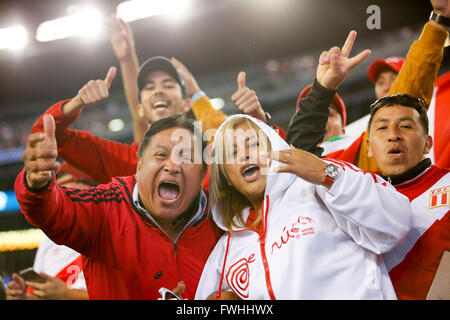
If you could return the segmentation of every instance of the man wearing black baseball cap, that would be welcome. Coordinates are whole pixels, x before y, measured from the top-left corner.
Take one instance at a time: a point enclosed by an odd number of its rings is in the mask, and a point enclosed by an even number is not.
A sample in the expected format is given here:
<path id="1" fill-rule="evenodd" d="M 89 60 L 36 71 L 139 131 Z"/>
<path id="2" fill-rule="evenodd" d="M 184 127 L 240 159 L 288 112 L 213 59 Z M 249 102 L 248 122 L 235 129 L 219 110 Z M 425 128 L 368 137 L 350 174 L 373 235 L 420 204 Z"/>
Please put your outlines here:
<path id="1" fill-rule="evenodd" d="M 58 155 L 72 165 L 88 174 L 100 183 L 108 183 L 112 177 L 130 175 L 136 171 L 138 142 L 128 145 L 94 136 L 90 132 L 69 129 L 70 124 L 75 121 L 84 107 L 108 98 L 110 86 L 116 74 L 116 67 L 111 67 L 103 80 L 90 80 L 80 89 L 74 98 L 58 102 L 47 110 L 44 114 L 50 114 L 55 118 L 56 132 L 56 137 L 58 144 Z M 137 84 L 139 92 L 139 102 L 137 109 L 139 117 L 150 124 L 158 120 L 172 116 L 178 113 L 186 112 L 188 117 L 196 119 L 202 122 L 202 131 L 217 128 L 226 117 L 224 113 L 212 107 L 205 93 L 201 91 L 193 76 L 181 62 L 174 58 L 169 59 L 161 56 L 156 56 L 145 61 L 140 68 L 137 77 Z M 33 132 L 43 131 L 43 115 L 35 124 L 32 129 Z M 185 75 L 186 81 L 181 74 Z"/>
<path id="2" fill-rule="evenodd" d="M 186 86 L 183 78 L 168 58 L 161 56 L 156 56 L 149 59 L 143 63 L 139 70 L 137 80 L 139 92 L 139 98 L 140 102 L 138 106 L 138 112 L 140 117 L 151 123 L 163 118 L 169 117 L 177 113 L 188 112 L 190 109 L 190 103 Z M 191 111 L 191 117 L 195 117 Z"/>

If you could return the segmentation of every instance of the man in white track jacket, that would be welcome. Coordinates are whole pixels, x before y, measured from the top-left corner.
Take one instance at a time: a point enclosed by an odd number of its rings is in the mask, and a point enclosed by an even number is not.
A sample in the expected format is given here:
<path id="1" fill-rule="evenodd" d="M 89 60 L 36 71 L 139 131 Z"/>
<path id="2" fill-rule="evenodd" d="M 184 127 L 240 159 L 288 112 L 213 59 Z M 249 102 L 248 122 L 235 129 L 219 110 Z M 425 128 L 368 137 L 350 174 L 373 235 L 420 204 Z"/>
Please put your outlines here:
<path id="1" fill-rule="evenodd" d="M 239 122 L 239 118 L 245 118 L 256 125 L 270 140 L 272 160 L 277 155 L 279 161 L 271 160 L 261 210 L 261 228 L 256 231 L 246 225 L 230 228 L 224 227 L 222 214 L 212 202 L 213 220 L 226 231 L 209 257 L 202 274 L 196 293 L 195 299 L 220 298 L 222 291 L 231 291 L 241 299 L 397 299 L 381 255 L 389 251 L 402 241 L 410 229 L 412 212 L 408 199 L 397 191 L 387 182 L 374 174 L 365 172 L 350 164 L 325 159 L 327 163 L 333 163 L 339 172 L 329 187 L 311 183 L 290 172 L 295 172 L 294 167 L 305 152 L 289 146 L 275 131 L 260 121 L 246 115 L 236 115 L 228 118 L 219 129 L 216 135 L 214 148 L 218 148 L 221 130 L 231 121 Z M 247 221 L 252 210 L 247 207 L 242 212 L 242 220 Z M 212 171 L 210 186 L 215 176 Z M 241 224 L 235 219 L 236 225 Z"/>

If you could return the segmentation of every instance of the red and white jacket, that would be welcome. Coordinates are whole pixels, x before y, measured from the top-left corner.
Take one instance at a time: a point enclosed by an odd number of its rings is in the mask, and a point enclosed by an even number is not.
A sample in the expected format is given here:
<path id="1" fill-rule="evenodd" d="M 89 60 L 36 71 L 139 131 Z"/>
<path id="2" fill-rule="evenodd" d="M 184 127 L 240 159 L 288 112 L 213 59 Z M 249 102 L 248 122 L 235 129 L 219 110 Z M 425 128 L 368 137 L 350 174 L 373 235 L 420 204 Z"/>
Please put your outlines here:
<path id="1" fill-rule="evenodd" d="M 406 235 L 410 229 L 412 212 L 408 199 L 381 178 L 344 162 L 337 162 L 343 169 L 330 189 L 309 183 L 295 175 L 287 173 L 274 173 L 273 169 L 282 164 L 273 160 L 267 180 L 265 198 L 262 208 L 262 232 L 258 233 L 244 226 L 222 236 L 207 261 L 198 286 L 195 299 L 204 299 L 213 294 L 231 290 L 242 299 L 397 299 L 381 254 L 392 250 Z M 266 125 L 248 116 L 236 115 L 252 119 L 268 136 L 273 151 L 288 149 L 288 144 Z M 220 213 L 215 206 L 212 211 L 214 222 L 225 231 Z M 249 208 L 243 210 L 244 222 L 249 217 Z"/>
<path id="2" fill-rule="evenodd" d="M 397 248 L 383 255 L 396 292 L 399 299 L 425 299 L 430 288 L 444 251 L 450 249 L 450 170 L 437 167 L 433 165 L 412 180 L 396 185 L 396 189 L 410 199 L 413 213 L 411 230 L 404 241 Z"/>
<path id="3" fill-rule="evenodd" d="M 42 272 L 59 279 L 65 282 L 68 287 L 72 289 L 78 289 L 87 290 L 82 265 L 82 256 L 77 252 L 63 245 L 58 245 L 47 237 L 44 237 L 40 243 L 36 253 L 33 268 L 36 272 Z"/>

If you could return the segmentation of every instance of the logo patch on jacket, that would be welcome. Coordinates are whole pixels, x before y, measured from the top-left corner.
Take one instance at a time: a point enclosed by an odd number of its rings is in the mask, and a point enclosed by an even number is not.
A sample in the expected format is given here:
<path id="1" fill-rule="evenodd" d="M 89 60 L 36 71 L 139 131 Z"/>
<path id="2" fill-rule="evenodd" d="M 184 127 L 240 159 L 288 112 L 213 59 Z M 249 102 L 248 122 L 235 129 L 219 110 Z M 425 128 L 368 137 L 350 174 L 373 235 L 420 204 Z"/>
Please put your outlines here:
<path id="1" fill-rule="evenodd" d="M 255 255 L 251 254 L 248 258 L 243 258 L 239 260 L 230 266 L 226 275 L 226 280 L 231 289 L 237 294 L 241 295 L 244 299 L 249 297 L 249 264 L 255 261 Z"/>
<path id="2" fill-rule="evenodd" d="M 445 206 L 449 206 L 450 190 L 450 186 L 446 186 L 441 188 L 432 190 L 430 191 L 429 208 L 431 209 Z"/>
<path id="3" fill-rule="evenodd" d="M 292 239 L 294 238 L 297 240 L 309 236 L 314 235 L 316 232 L 314 228 L 313 224 L 316 223 L 313 219 L 309 217 L 299 216 L 296 221 L 291 224 L 287 226 L 283 227 L 281 235 L 279 241 L 275 241 L 270 248 L 272 249 L 271 254 L 273 254 L 275 249 L 280 249 Z"/>

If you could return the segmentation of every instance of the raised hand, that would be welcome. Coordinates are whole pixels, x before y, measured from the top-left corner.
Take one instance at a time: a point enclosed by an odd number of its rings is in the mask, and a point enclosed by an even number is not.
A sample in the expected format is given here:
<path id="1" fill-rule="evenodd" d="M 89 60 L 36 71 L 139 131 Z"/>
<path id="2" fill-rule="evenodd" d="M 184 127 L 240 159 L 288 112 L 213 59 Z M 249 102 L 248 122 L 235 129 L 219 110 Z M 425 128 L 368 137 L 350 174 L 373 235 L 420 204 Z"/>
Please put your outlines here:
<path id="1" fill-rule="evenodd" d="M 246 73 L 242 71 L 238 74 L 237 80 L 238 90 L 232 95 L 231 99 L 235 104 L 242 112 L 246 114 L 254 117 L 264 122 L 267 120 L 265 114 L 264 110 L 262 108 L 255 91 L 250 89 L 246 85 Z"/>
<path id="2" fill-rule="evenodd" d="M 48 281 L 41 283 L 28 281 L 26 282 L 27 286 L 33 287 L 33 294 L 36 298 L 46 300 L 61 300 L 65 299 L 66 292 L 69 290 L 65 282 L 55 277 L 50 276 L 44 273 L 38 273 Z"/>
<path id="3" fill-rule="evenodd" d="M 114 52 L 116 56 L 119 61 L 134 58 L 135 52 L 135 43 L 133 35 L 129 25 L 115 14 L 109 18 L 107 29 L 109 38 Z"/>
<path id="4" fill-rule="evenodd" d="M 290 150 L 274 151 L 270 153 L 269 157 L 274 160 L 284 163 L 285 166 L 276 167 L 275 171 L 280 173 L 285 172 L 295 174 L 299 177 L 313 184 L 323 184 L 326 178 L 325 169 L 327 163 L 321 160 L 321 159 L 310 153 L 296 148 L 291 145 Z"/>
<path id="5" fill-rule="evenodd" d="M 26 286 L 24 279 L 21 278 L 18 274 L 14 273 L 12 275 L 13 281 L 9 282 L 6 289 L 6 295 L 8 300 L 25 300 L 27 299 Z"/>
<path id="6" fill-rule="evenodd" d="M 190 98 L 196 93 L 201 90 L 195 78 L 185 65 L 178 60 L 172 56 L 171 61 L 172 63 L 180 74 L 181 74 L 185 82 L 185 83 L 188 93 L 189 98 Z"/>
<path id="7" fill-rule="evenodd" d="M 316 73 L 317 80 L 323 87 L 335 90 L 345 78 L 351 69 L 352 69 L 360 63 L 370 55 L 371 51 L 367 49 L 361 52 L 357 55 L 351 58 L 349 58 L 350 53 L 357 35 L 356 31 L 351 31 L 348 36 L 342 48 L 334 47 L 327 51 L 323 51 L 319 59 L 319 64 Z"/>
<path id="8" fill-rule="evenodd" d="M 444 16 L 450 18 L 450 0 L 430 0 L 430 2 L 433 8 L 433 11 L 436 13 Z"/>
<path id="9" fill-rule="evenodd" d="M 86 106 L 100 101 L 109 97 L 109 90 L 112 82 L 116 75 L 117 69 L 114 67 L 110 67 L 106 75 L 105 79 L 91 80 L 87 83 L 79 90 L 77 95 L 69 102 L 64 105 L 62 110 L 65 115 L 68 115 Z"/>
<path id="10" fill-rule="evenodd" d="M 55 135 L 55 123 L 52 115 L 45 114 L 43 120 L 44 132 L 39 132 L 31 134 L 28 138 L 26 148 L 22 156 L 26 170 L 26 182 L 29 187 L 35 189 L 40 189 L 46 186 L 52 178 L 52 172 L 58 169 L 60 164 L 56 161 L 57 153 L 57 145 Z"/>

